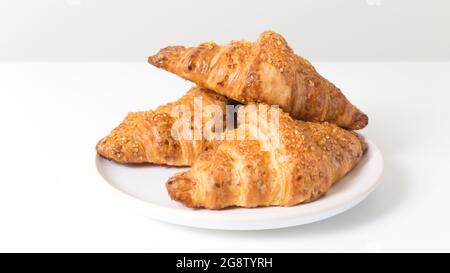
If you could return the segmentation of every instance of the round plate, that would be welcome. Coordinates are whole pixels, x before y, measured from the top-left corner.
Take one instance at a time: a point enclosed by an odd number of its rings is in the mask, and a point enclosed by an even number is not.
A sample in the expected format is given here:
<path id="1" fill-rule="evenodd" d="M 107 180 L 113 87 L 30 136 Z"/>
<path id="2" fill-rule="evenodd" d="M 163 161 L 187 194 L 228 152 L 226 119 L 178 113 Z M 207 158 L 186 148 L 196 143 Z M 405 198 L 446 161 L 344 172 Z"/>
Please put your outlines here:
<path id="1" fill-rule="evenodd" d="M 171 175 L 188 168 L 167 167 L 148 165 L 122 165 L 98 156 L 96 158 L 96 164 L 99 174 L 109 183 L 108 187 L 115 190 L 118 196 L 130 203 L 136 208 L 149 217 L 176 224 L 202 228 L 230 230 L 253 230 L 272 229 L 300 225 L 317 221 L 336 215 L 356 205 L 368 196 L 376 186 L 383 169 L 383 160 L 380 152 L 376 145 L 366 138 L 368 149 L 361 161 L 353 170 L 331 188 L 327 195 L 313 202 L 290 207 L 236 208 L 220 210 L 194 209 L 186 208 L 180 203 L 171 200 L 164 185 Z"/>

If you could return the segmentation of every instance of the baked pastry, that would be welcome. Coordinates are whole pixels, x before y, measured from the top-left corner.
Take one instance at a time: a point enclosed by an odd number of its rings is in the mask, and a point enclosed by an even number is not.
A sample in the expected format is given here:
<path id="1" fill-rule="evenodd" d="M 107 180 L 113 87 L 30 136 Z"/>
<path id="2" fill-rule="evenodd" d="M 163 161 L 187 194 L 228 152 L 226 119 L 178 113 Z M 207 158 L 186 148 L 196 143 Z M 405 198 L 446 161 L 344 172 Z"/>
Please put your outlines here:
<path id="1" fill-rule="evenodd" d="M 175 102 L 161 106 L 154 110 L 130 113 L 126 116 L 125 120 L 107 136 L 99 141 L 96 147 L 97 152 L 102 156 L 120 163 L 151 163 L 178 166 L 190 166 L 199 154 L 213 145 L 215 136 L 206 137 L 195 133 L 201 133 L 209 121 L 211 133 L 221 134 L 223 130 L 227 99 L 209 90 L 198 87 L 192 87 L 185 95 Z M 194 104 L 201 102 L 203 109 L 197 123 L 194 120 Z M 214 107 L 218 110 L 217 114 L 204 110 L 208 107 Z M 200 127 L 200 131 L 192 130 Z M 213 126 L 217 124 L 219 128 Z"/>
<path id="2" fill-rule="evenodd" d="M 161 50 L 155 55 L 148 58 L 149 63 L 166 70 L 206 88 L 245 104 L 249 102 L 261 102 L 273 105 L 278 105 L 296 119 L 319 122 L 326 121 L 347 129 L 355 130 L 365 127 L 368 122 L 368 117 L 362 112 L 350 103 L 337 87 L 319 74 L 307 60 L 295 54 L 281 35 L 270 31 L 262 32 L 257 42 L 239 41 L 234 41 L 226 45 L 219 45 L 213 42 L 203 43 L 196 47 L 170 46 Z"/>
<path id="3" fill-rule="evenodd" d="M 301 203 L 312 201 L 327 193 L 331 186 L 351 170 L 360 160 L 366 148 L 364 141 L 358 134 L 343 129 L 333 124 L 305 122 L 292 119 L 288 114 L 260 104 L 256 111 L 253 105 L 242 106 L 239 112 L 239 118 L 244 113 L 245 118 L 240 118 L 239 128 L 228 131 L 224 140 L 216 148 L 202 152 L 189 171 L 178 173 L 169 179 L 166 186 L 171 199 L 182 202 L 186 206 L 196 208 L 219 209 L 230 207 L 291 206 Z M 270 120 L 277 112 L 279 116 L 278 126 L 273 126 Z M 252 115 L 247 113 L 258 113 L 258 115 Z M 260 116 L 270 117 L 265 119 Z"/>

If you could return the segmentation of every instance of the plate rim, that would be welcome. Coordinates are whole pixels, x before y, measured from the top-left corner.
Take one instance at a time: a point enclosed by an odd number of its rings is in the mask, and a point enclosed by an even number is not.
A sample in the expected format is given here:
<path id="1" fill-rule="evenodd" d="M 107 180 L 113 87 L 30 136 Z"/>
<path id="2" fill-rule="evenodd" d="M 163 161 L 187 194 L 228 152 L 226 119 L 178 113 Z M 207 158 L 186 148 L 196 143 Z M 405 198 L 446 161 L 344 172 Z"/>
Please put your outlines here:
<path id="1" fill-rule="evenodd" d="M 216 210 L 196 209 L 182 210 L 178 208 L 166 206 L 144 200 L 129 194 L 114 185 L 103 176 L 99 166 L 101 160 L 108 160 L 103 158 L 96 153 L 95 160 L 95 170 L 103 185 L 108 187 L 110 192 L 145 215 L 151 218 L 164 222 L 178 225 L 198 228 L 222 230 L 256 230 L 275 229 L 301 225 L 318 221 L 337 215 L 351 208 L 359 203 L 363 200 L 378 186 L 384 167 L 384 160 L 381 152 L 377 146 L 367 137 L 363 136 L 368 147 L 368 151 L 374 159 L 377 159 L 378 167 L 376 174 L 371 178 L 371 182 L 357 193 L 352 195 L 344 200 L 338 201 L 327 200 L 322 206 L 314 208 L 314 204 L 318 201 L 290 207 L 283 207 L 284 213 L 279 213 L 275 218 L 272 213 L 267 217 L 247 215 L 243 217 L 240 215 L 227 215 L 226 225 L 223 218 L 225 216 L 220 213 L 227 210 Z M 276 209 L 281 207 L 273 206 L 275 207 L 245 208 L 234 208 L 237 210 L 259 210 Z M 307 206 L 309 210 L 303 211 L 298 209 Z M 235 217 L 231 221 L 230 217 Z M 264 223 L 270 221 L 273 223 Z"/>

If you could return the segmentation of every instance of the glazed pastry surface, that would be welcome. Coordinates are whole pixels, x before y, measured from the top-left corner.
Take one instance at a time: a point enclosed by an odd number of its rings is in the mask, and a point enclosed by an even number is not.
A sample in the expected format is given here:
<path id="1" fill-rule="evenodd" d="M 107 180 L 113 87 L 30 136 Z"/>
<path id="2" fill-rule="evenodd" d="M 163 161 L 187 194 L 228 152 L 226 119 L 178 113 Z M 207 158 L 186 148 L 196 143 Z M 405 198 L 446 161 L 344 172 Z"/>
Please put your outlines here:
<path id="1" fill-rule="evenodd" d="M 368 117 L 351 103 L 347 99 L 337 87 L 319 74 L 307 60 L 295 54 L 282 36 L 274 32 L 268 31 L 262 33 L 256 42 L 240 41 L 234 41 L 226 45 L 219 45 L 213 42 L 203 43 L 196 47 L 170 46 L 161 50 L 155 55 L 148 58 L 149 63 L 157 67 L 164 69 L 204 87 L 245 104 L 251 102 L 261 102 L 273 105 L 278 105 L 296 119 L 319 122 L 326 121 L 347 129 L 355 130 L 363 128 L 368 124 Z"/>
<path id="2" fill-rule="evenodd" d="M 99 141 L 96 147 L 97 152 L 104 157 L 120 163 L 151 163 L 178 166 L 190 166 L 201 152 L 211 147 L 213 142 L 202 136 L 195 138 L 192 132 L 192 138 L 186 137 L 182 133 L 184 126 L 196 126 L 194 120 L 194 104 L 201 99 L 202 107 L 214 106 L 225 113 L 227 99 L 224 97 L 204 88 L 194 87 L 177 101 L 161 106 L 154 110 L 129 113 L 121 124 L 113 130 L 110 134 Z M 185 107 L 191 114 L 191 118 L 187 119 L 183 119 L 181 115 L 176 116 L 173 111 L 175 107 Z M 198 124 L 203 127 L 215 117 L 202 110 Z"/>
<path id="3" fill-rule="evenodd" d="M 255 105 L 242 106 L 239 113 L 240 123 L 237 129 L 228 131 L 226 140 L 220 142 L 216 148 L 201 153 L 189 171 L 176 174 L 168 180 L 166 187 L 171 198 L 180 202 L 189 207 L 197 208 L 220 209 L 230 207 L 291 206 L 312 201 L 326 194 L 333 184 L 354 168 L 361 158 L 366 148 L 364 141 L 358 134 L 343 129 L 333 124 L 305 122 L 293 119 L 286 113 L 265 107 L 254 109 Z M 276 114 L 279 118 L 278 126 L 274 126 L 271 118 Z M 261 120 L 261 115 L 269 117 Z"/>

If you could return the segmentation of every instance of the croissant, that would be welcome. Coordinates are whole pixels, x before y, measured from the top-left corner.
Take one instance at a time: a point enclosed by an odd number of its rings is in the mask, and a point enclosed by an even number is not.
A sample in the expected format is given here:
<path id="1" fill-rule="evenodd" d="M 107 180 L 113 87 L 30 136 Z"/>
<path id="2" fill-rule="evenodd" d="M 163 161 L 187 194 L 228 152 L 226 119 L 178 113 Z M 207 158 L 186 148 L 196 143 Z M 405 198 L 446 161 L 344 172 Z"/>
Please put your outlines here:
<path id="1" fill-rule="evenodd" d="M 167 181 L 166 186 L 171 199 L 181 202 L 188 207 L 214 209 L 220 209 L 228 207 L 292 206 L 301 203 L 313 201 L 326 193 L 330 187 L 353 168 L 360 160 L 366 148 L 364 141 L 360 136 L 353 132 L 347 131 L 333 124 L 305 122 L 293 119 L 286 113 L 279 111 L 279 118 L 278 127 L 271 126 L 267 120 L 257 121 L 254 117 L 246 118 L 239 124 L 238 128 L 227 132 L 227 136 L 216 148 L 203 152 L 197 159 L 189 171 L 176 174 Z M 273 116 L 273 110 L 260 107 L 256 112 L 261 115 Z M 255 112 L 251 105 L 241 107 L 239 115 L 243 112 Z M 269 141 L 275 134 L 279 134 L 278 141 Z M 254 125 L 258 122 L 261 129 L 256 130 Z M 238 135 L 245 137 L 239 140 Z"/>
<path id="2" fill-rule="evenodd" d="M 315 68 L 305 59 L 295 54 L 282 36 L 274 32 L 266 31 L 261 34 L 258 40 L 254 43 L 246 41 L 234 41 L 227 45 L 218 45 L 213 42 L 202 43 L 197 47 L 187 48 L 183 46 L 170 46 L 161 50 L 155 55 L 148 58 L 149 63 L 178 75 L 199 85 L 217 92 L 242 103 L 255 102 L 262 102 L 279 106 L 295 118 L 310 121 L 328 121 L 344 128 L 353 130 L 360 129 L 366 126 L 369 118 L 349 102 L 337 87 L 316 72 Z"/>
<path id="3" fill-rule="evenodd" d="M 182 132 L 183 126 L 192 126 L 188 129 L 192 131 L 193 118 L 194 105 L 196 102 L 195 98 L 200 98 L 203 107 L 212 106 L 218 107 L 220 111 L 222 120 L 219 125 L 223 125 L 223 120 L 227 102 L 226 98 L 206 89 L 198 87 L 194 87 L 176 102 L 169 103 L 159 107 L 153 111 L 148 111 L 129 113 L 123 122 L 107 136 L 99 141 L 96 147 L 97 152 L 102 156 L 120 163 L 150 163 L 171 165 L 178 166 L 188 166 L 192 164 L 196 158 L 202 151 L 212 147 L 214 141 L 210 141 L 206 138 L 202 136 L 194 138 L 183 137 Z M 185 106 L 191 115 L 187 121 L 173 113 L 174 108 L 179 106 L 181 107 Z M 200 125 L 203 128 L 207 122 L 213 121 L 214 116 L 202 110 Z M 220 134 L 223 128 L 217 128 L 213 127 L 212 130 L 220 129 L 216 131 Z M 175 121 L 179 121 L 179 126 L 176 125 Z"/>

